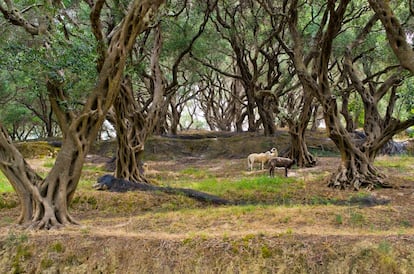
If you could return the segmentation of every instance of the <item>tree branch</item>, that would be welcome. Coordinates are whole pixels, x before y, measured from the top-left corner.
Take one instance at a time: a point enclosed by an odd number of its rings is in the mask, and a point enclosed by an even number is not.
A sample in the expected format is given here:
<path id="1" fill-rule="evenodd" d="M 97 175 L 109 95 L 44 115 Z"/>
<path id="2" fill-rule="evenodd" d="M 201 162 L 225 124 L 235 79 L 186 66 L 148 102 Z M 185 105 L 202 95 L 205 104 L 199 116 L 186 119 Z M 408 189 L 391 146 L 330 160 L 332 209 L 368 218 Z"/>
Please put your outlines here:
<path id="1" fill-rule="evenodd" d="M 387 37 L 391 47 L 399 61 L 402 66 L 413 74 L 414 74 L 414 53 L 411 47 L 406 40 L 406 35 L 398 19 L 393 12 L 389 5 L 389 1 L 379 0 L 369 0 L 370 5 L 371 7 L 379 17 L 386 31 Z"/>

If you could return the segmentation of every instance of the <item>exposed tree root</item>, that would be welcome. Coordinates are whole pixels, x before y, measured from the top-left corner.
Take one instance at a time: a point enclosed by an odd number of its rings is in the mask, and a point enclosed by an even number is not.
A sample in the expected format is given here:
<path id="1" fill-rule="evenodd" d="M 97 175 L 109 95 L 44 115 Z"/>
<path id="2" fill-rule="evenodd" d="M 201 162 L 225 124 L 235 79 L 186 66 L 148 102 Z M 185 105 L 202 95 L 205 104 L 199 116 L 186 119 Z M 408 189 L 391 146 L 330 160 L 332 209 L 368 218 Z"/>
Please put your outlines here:
<path id="1" fill-rule="evenodd" d="M 147 191 L 161 191 L 165 193 L 172 194 L 180 194 L 195 199 L 199 201 L 206 202 L 213 204 L 221 205 L 232 204 L 231 202 L 225 199 L 206 193 L 190 189 L 183 188 L 161 187 L 145 183 L 131 182 L 121 179 L 116 178 L 111 175 L 105 175 L 100 177 L 94 187 L 99 190 L 107 190 L 117 192 L 123 192 L 136 190 Z"/>
<path id="2" fill-rule="evenodd" d="M 342 166 L 329 178 L 328 185 L 330 187 L 344 189 L 348 189 L 359 190 L 362 188 L 368 190 L 372 190 L 376 188 L 387 188 L 392 187 L 387 180 L 386 175 L 382 174 L 375 169 L 371 168 L 365 172 L 362 172 L 351 168 L 347 168 Z"/>

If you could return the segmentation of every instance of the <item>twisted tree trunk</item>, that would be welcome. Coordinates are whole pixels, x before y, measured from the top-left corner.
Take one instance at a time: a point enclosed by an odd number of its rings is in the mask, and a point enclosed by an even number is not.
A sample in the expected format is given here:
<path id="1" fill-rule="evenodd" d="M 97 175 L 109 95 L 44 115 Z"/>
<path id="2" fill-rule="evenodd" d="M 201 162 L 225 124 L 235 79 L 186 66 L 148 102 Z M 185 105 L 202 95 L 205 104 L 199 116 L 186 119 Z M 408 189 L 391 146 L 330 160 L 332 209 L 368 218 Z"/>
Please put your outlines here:
<path id="1" fill-rule="evenodd" d="M 338 124 L 339 118 L 332 113 L 328 114 L 326 119 L 329 121 L 334 121 L 334 123 L 327 123 L 327 129 L 329 130 L 330 136 L 338 148 L 341 153 L 341 163 L 337 171 L 332 174 L 328 182 L 328 186 L 343 189 L 350 189 L 359 190 L 360 188 L 364 188 L 370 190 L 374 189 L 376 187 L 390 187 L 389 183 L 385 180 L 387 178 L 373 166 L 373 158 L 371 158 L 365 153 L 360 150 L 354 142 L 348 132 L 342 127 L 334 126 Z"/>
<path id="2" fill-rule="evenodd" d="M 121 90 L 115 103 L 117 140 L 118 145 L 115 174 L 117 178 L 123 179 L 132 182 L 147 182 L 142 169 L 143 162 L 142 161 L 144 150 L 144 145 L 149 135 L 151 135 L 158 124 L 160 120 L 161 114 L 167 107 L 168 103 L 164 98 L 165 91 L 164 80 L 159 61 L 162 45 L 160 24 L 156 29 L 154 45 L 153 51 L 151 57 L 151 63 L 152 77 L 151 81 L 152 95 L 152 102 L 145 116 L 139 108 L 133 94 L 132 84 L 127 77 L 121 86 Z"/>
<path id="3" fill-rule="evenodd" d="M 144 150 L 144 143 L 140 136 L 142 132 L 141 129 L 143 126 L 143 118 L 138 110 L 132 91 L 132 87 L 129 79 L 125 79 L 118 96 L 114 104 L 116 115 L 116 121 L 115 125 L 117 134 L 117 153 L 115 174 L 117 178 L 121 178 L 133 182 L 146 182 L 144 175 L 143 177 L 142 161 Z"/>
<path id="4" fill-rule="evenodd" d="M 302 97 L 300 106 L 301 110 L 298 120 L 292 119 L 286 119 L 289 127 L 289 133 L 291 137 L 291 147 L 289 157 L 291 159 L 296 159 L 296 164 L 300 167 L 311 167 L 316 165 L 316 160 L 314 156 L 309 152 L 306 142 L 305 134 L 310 120 L 312 116 L 312 106 L 313 96 L 309 92 L 305 92 Z M 292 107 L 298 107 L 293 105 Z"/>

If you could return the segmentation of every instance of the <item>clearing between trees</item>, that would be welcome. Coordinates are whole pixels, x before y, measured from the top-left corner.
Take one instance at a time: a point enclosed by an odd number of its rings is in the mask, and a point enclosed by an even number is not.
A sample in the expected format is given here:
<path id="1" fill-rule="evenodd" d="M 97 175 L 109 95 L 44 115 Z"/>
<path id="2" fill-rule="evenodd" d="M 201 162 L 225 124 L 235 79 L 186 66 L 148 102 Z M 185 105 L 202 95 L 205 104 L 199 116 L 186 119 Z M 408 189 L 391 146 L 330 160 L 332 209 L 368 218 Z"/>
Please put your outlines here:
<path id="1" fill-rule="evenodd" d="M 133 191 L 124 193 L 95 190 L 92 186 L 98 178 L 108 173 L 105 168 L 114 148 L 107 144 L 96 146 L 84 167 L 81 181 L 70 208 L 71 213 L 82 224 L 49 231 L 25 231 L 13 225 L 19 214 L 18 200 L 15 193 L 8 189 L 4 177 L 0 177 L 1 192 L 0 199 L 0 273 L 7 273 L 203 273 L 412 273 L 414 269 L 414 215 L 412 211 L 414 204 L 414 164 L 412 156 L 379 156 L 375 163 L 388 177 L 394 187 L 369 191 L 338 190 L 327 187 L 326 177 L 339 166 L 339 158 L 332 144 L 320 133 L 309 137 L 309 145 L 319 161 L 315 167 L 300 169 L 294 166 L 289 172 L 289 178 L 284 178 L 284 169 L 276 169 L 274 178 L 270 178 L 267 169 L 259 171 L 259 165 L 252 171 L 247 170 L 247 154 L 254 152 L 262 152 L 276 146 L 280 152 L 287 148 L 288 135 L 282 132 L 276 137 L 264 137 L 247 133 L 229 136 L 189 135 L 179 138 L 153 137 L 146 146 L 145 160 L 148 165 L 147 177 L 157 185 L 180 188 L 188 188 L 212 194 L 239 204 L 218 206 L 179 195 L 156 192 Z M 47 157 L 33 157 L 29 162 L 37 172 L 47 172 L 55 159 Z"/>

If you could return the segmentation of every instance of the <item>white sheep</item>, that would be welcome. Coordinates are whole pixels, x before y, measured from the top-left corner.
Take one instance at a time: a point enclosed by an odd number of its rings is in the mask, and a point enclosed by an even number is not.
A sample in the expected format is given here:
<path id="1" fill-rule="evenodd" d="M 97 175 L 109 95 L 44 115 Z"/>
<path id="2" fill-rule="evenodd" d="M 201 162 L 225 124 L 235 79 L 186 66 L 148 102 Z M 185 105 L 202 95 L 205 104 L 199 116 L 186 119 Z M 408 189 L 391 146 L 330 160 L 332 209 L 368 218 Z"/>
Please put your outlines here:
<path id="1" fill-rule="evenodd" d="M 265 163 L 269 161 L 269 159 L 273 158 L 278 156 L 278 152 L 276 148 L 272 148 L 271 150 L 264 153 L 255 153 L 251 154 L 247 157 L 248 165 L 248 169 L 253 170 L 253 166 L 255 162 L 261 162 L 261 168 L 263 171 Z"/>

